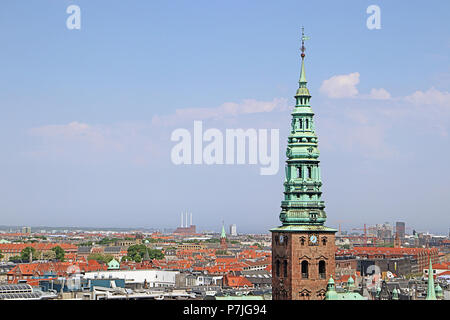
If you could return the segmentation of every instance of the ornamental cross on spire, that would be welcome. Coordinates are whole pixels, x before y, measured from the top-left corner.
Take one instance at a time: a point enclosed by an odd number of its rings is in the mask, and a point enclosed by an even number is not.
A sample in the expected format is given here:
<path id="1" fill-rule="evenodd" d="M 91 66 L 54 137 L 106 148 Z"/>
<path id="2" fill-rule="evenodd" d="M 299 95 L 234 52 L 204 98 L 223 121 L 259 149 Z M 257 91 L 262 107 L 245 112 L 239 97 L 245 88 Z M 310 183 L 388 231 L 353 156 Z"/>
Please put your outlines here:
<path id="1" fill-rule="evenodd" d="M 302 42 L 302 46 L 301 48 L 302 53 L 301 55 L 303 59 L 305 55 L 305 50 L 304 41 L 308 40 L 311 38 L 306 36 L 305 37 L 304 31 L 304 27 L 302 27 L 302 39 L 301 37 Z"/>

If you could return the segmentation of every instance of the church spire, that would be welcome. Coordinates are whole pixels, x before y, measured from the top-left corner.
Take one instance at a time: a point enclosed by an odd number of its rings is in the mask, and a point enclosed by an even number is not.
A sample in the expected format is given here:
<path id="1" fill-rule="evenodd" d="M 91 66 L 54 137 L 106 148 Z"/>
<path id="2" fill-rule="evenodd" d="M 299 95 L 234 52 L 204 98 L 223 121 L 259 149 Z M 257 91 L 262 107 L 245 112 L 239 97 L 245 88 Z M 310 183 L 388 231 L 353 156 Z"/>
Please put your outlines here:
<path id="1" fill-rule="evenodd" d="M 434 281 L 434 277 L 433 273 L 431 257 L 430 256 L 428 275 L 428 288 L 426 300 L 437 300 L 436 297 L 435 292 Z"/>
<path id="2" fill-rule="evenodd" d="M 280 219 L 284 225 L 307 225 L 322 226 L 326 220 L 325 207 L 322 197 L 321 188 L 322 184 L 319 165 L 319 154 L 314 122 L 314 113 L 311 107 L 310 102 L 311 94 L 306 86 L 305 63 L 304 65 L 305 51 L 305 41 L 310 39 L 304 35 L 304 28 L 302 28 L 301 65 L 301 71 L 298 89 L 295 96 L 296 104 L 292 114 L 291 131 L 288 139 L 286 168 L 285 193 L 285 197 L 281 204 L 282 210 L 280 214 Z"/>
<path id="3" fill-rule="evenodd" d="M 222 222 L 222 229 L 220 238 L 220 242 L 221 248 L 225 250 L 227 249 L 226 234 L 223 220 Z"/>
<path id="4" fill-rule="evenodd" d="M 226 238 L 226 232 L 225 231 L 224 222 L 222 222 L 221 239 L 222 238 Z"/>

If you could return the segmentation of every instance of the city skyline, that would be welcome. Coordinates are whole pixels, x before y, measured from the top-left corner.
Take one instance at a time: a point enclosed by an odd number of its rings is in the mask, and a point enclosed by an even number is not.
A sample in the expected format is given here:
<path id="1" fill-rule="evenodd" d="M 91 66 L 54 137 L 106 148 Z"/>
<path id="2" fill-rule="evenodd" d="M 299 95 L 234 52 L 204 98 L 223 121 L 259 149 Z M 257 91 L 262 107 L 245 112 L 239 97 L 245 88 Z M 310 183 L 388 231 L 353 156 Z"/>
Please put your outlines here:
<path id="1" fill-rule="evenodd" d="M 382 15 L 380 30 L 369 30 L 366 25 L 368 1 L 351 1 L 343 5 L 329 1 L 321 4 L 302 4 L 287 0 L 283 7 L 266 1 L 255 4 L 236 2 L 216 4 L 201 1 L 194 7 L 182 2 L 140 3 L 130 7 L 125 3 L 102 4 L 79 0 L 83 20 L 80 30 L 68 30 L 65 24 L 67 7 L 72 1 L 53 2 L 45 1 L 24 6 L 9 1 L 0 15 L 0 40 L 10 46 L 0 53 L 0 59 L 5 62 L 0 80 L 0 105 L 4 114 L 0 122 L 1 214 L 4 225 L 73 225 L 117 227 L 177 227 L 182 210 L 194 212 L 197 227 L 220 229 L 222 220 L 238 226 L 239 232 L 266 232 L 278 223 L 289 120 L 300 70 L 299 54 L 301 26 L 305 26 L 309 36 L 307 74 L 318 134 L 327 225 L 337 227 L 340 220 L 349 220 L 350 229 L 376 223 L 403 221 L 410 227 L 439 234 L 448 234 L 448 215 L 450 208 L 446 198 L 450 192 L 449 144 L 450 112 L 450 73 L 449 64 L 450 38 L 446 13 L 450 4 L 436 2 L 433 8 L 414 1 L 404 4 L 379 1 Z M 280 129 L 279 168 L 277 175 L 261 176 L 256 165 L 174 165 L 170 160 L 171 132 L 179 127 L 193 131 L 194 120 L 201 120 L 206 128 L 216 128 L 224 132 L 229 128 Z"/>

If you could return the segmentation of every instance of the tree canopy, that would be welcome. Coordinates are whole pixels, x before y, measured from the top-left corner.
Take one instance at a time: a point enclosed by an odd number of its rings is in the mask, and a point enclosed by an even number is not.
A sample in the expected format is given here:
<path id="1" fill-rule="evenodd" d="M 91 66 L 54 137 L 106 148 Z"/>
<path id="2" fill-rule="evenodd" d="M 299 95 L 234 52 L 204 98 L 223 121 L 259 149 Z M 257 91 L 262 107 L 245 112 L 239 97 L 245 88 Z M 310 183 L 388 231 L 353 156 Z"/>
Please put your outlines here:
<path id="1" fill-rule="evenodd" d="M 21 260 L 25 261 L 36 260 L 37 256 L 37 252 L 35 248 L 31 247 L 27 247 L 22 250 L 20 255 L 21 259 Z"/>
<path id="2" fill-rule="evenodd" d="M 57 246 L 51 249 L 55 254 L 55 258 L 60 261 L 64 261 L 65 253 L 64 249 L 63 249 L 59 246 Z"/>
<path id="3" fill-rule="evenodd" d="M 106 255 L 98 253 L 91 253 L 87 258 L 88 262 L 90 260 L 95 260 L 99 262 L 107 263 L 111 261 L 114 257 L 111 255 Z"/>
<path id="4" fill-rule="evenodd" d="M 147 251 L 149 257 L 151 260 L 155 259 L 159 260 L 164 258 L 164 255 L 161 250 L 155 249 L 150 249 L 145 246 L 145 245 L 142 244 L 138 245 L 133 245 L 128 248 L 127 252 L 127 256 L 136 262 L 141 262 L 144 258 Z"/>

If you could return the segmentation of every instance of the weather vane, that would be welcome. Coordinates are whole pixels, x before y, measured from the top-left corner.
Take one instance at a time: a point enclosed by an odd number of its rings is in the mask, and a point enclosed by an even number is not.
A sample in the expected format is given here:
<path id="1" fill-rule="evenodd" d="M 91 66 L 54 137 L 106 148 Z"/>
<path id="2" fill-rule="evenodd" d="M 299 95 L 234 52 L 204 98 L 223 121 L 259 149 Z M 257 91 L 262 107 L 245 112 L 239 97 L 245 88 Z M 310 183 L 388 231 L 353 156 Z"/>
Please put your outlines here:
<path id="1" fill-rule="evenodd" d="M 305 36 L 304 32 L 304 28 L 302 25 L 302 36 L 301 41 L 302 39 L 302 45 L 301 50 L 302 52 L 301 57 L 304 58 L 305 56 L 305 52 L 304 54 L 305 50 L 304 41 L 308 40 L 311 38 L 306 36 Z"/>

